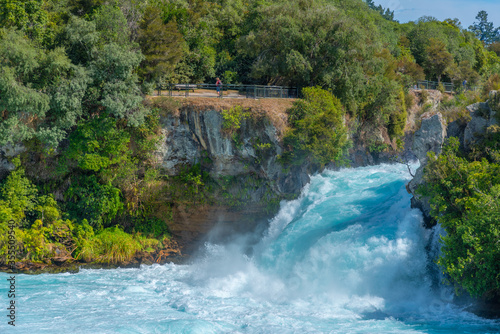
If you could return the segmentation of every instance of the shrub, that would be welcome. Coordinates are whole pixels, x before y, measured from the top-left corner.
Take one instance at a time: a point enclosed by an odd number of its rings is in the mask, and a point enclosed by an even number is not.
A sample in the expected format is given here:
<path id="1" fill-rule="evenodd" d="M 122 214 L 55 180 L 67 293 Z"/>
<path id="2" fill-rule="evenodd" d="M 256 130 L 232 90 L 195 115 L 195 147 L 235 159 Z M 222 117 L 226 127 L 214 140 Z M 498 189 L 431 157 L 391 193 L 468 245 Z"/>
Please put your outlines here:
<path id="1" fill-rule="evenodd" d="M 24 230 L 24 236 L 22 233 L 22 243 L 25 254 L 26 253 L 25 257 L 31 260 L 40 261 L 53 255 L 51 247 L 49 247 L 49 242 L 46 237 L 46 235 L 49 231 L 48 228 L 44 227 L 41 220 L 36 220 L 30 229 Z"/>
<path id="2" fill-rule="evenodd" d="M 403 91 L 400 92 L 398 99 L 397 109 L 391 113 L 388 126 L 388 132 L 391 139 L 401 137 L 403 136 L 407 118 L 407 112 L 405 103 L 406 99 Z"/>
<path id="3" fill-rule="evenodd" d="M 222 110 L 223 124 L 223 130 L 229 135 L 233 135 L 240 129 L 242 121 L 249 117 L 249 111 L 244 109 L 240 106 L 235 106 L 227 110 Z"/>
<path id="4" fill-rule="evenodd" d="M 160 115 L 164 117 L 169 115 L 178 112 L 179 108 L 182 104 L 177 100 L 171 97 L 158 97 L 151 100 L 153 101 L 147 101 L 152 104 L 152 106 L 158 109 Z"/>
<path id="5" fill-rule="evenodd" d="M 130 134 L 124 130 L 118 128 L 116 120 L 108 116 L 103 116 L 79 123 L 76 130 L 70 136 L 70 144 L 68 149 L 62 162 L 67 164 L 67 159 L 73 160 L 81 170 L 98 172 L 111 166 L 124 163 L 128 157 L 128 145 L 130 141 Z"/>
<path id="6" fill-rule="evenodd" d="M 87 176 L 75 177 L 72 182 L 65 195 L 67 202 L 66 206 L 72 217 L 78 220 L 87 219 L 91 226 L 99 228 L 105 227 L 111 223 L 111 222 L 124 207 L 123 203 L 121 199 L 121 191 L 109 184 L 103 184 L 99 183 L 95 175 Z"/>
<path id="7" fill-rule="evenodd" d="M 498 73 L 494 73 L 496 74 L 491 75 L 486 81 L 483 86 L 482 93 L 483 99 L 487 99 L 489 95 L 489 92 L 493 90 L 499 90 L 500 88 L 500 76 Z"/>
<path id="8" fill-rule="evenodd" d="M 443 84 L 441 83 L 440 82 L 437 88 L 437 90 L 443 94 L 445 93 L 445 88 Z"/>
<path id="9" fill-rule="evenodd" d="M 405 105 L 407 109 L 409 109 L 413 107 L 415 103 L 415 99 L 414 95 L 409 92 L 408 91 L 405 95 Z"/>
<path id="10" fill-rule="evenodd" d="M 139 243 L 141 245 L 141 249 L 142 249 L 147 252 L 152 252 L 156 250 L 157 250 L 163 246 L 160 240 L 156 239 L 148 238 L 144 236 L 138 234 L 135 238 Z"/>
<path id="11" fill-rule="evenodd" d="M 421 90 L 420 97 L 420 104 L 422 105 L 426 104 L 429 97 L 429 94 L 427 90 L 422 88 Z"/>
<path id="12" fill-rule="evenodd" d="M 134 228 L 136 232 L 142 233 L 148 236 L 159 237 L 168 234 L 169 230 L 167 224 L 162 220 L 155 217 L 151 217 L 153 218 L 138 219 L 137 223 L 136 223 Z"/>
<path id="13" fill-rule="evenodd" d="M 283 161 L 290 163 L 301 164 L 305 159 L 323 166 L 328 163 L 334 161 L 341 161 L 345 152 L 350 144 L 347 134 L 347 130 L 343 121 L 343 117 L 345 113 L 338 99 L 332 94 L 318 87 L 303 88 L 303 92 L 304 99 L 295 101 L 292 107 L 289 111 L 289 122 L 292 127 L 285 135 L 284 139 L 285 151 L 283 154 Z"/>
<path id="14" fill-rule="evenodd" d="M 0 199 L 4 200 L 6 206 L 10 208 L 12 217 L 9 219 L 13 219 L 19 222 L 25 217 L 25 212 L 33 210 L 35 206 L 38 190 L 25 176 L 25 172 L 21 165 L 20 159 L 18 157 L 13 159 L 13 162 L 16 168 L 8 176 L 0 188 Z"/>

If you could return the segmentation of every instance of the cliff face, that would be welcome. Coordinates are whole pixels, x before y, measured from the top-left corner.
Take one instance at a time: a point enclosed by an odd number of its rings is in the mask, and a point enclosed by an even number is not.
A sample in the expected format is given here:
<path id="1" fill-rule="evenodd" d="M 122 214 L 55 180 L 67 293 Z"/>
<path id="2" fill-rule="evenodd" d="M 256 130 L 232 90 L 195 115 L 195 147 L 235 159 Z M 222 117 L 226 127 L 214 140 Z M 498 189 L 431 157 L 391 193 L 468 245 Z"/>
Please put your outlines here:
<path id="1" fill-rule="evenodd" d="M 318 172 L 317 167 L 309 165 L 295 166 L 285 171 L 278 158 L 283 152 L 281 137 L 284 131 L 284 125 L 277 125 L 276 116 L 270 117 L 268 113 L 258 108 L 251 111 L 252 116 L 243 120 L 237 136 L 228 135 L 223 126 L 222 107 L 218 106 L 185 104 L 176 111 L 163 116 L 161 120 L 163 138 L 157 153 L 159 164 L 168 175 L 178 175 L 184 167 L 199 164 L 216 180 L 231 177 L 233 181 L 228 191 L 235 195 L 244 193 L 245 205 L 236 209 L 221 203 L 220 205 L 194 205 L 195 208 L 178 205 L 174 209 L 172 232 L 188 243 L 200 237 L 217 226 L 222 226 L 221 231 L 247 231 L 255 229 L 259 223 L 264 223 L 275 214 L 276 206 L 271 210 L 265 210 L 270 202 L 294 197 L 299 194 L 303 186 L 309 182 L 309 175 Z M 473 104 L 467 108 L 471 117 L 470 122 L 457 121 L 447 124 L 443 117 L 436 109 L 439 100 L 432 101 L 433 108 L 421 116 L 421 125 L 415 133 L 406 137 L 405 151 L 398 155 L 390 152 L 370 153 L 366 147 L 362 131 L 352 136 L 353 146 L 349 153 L 351 168 L 393 161 L 402 156 L 406 160 L 416 157 L 421 162 L 413 180 L 408 185 L 408 190 L 413 194 L 412 207 L 422 209 L 427 226 L 432 225 L 428 200 L 416 194 L 416 190 L 423 182 L 423 172 L 427 162 L 427 152 L 440 153 L 447 137 L 457 137 L 460 141 L 462 150 L 470 150 L 472 145 L 480 139 L 488 127 L 497 124 L 495 113 L 500 95 L 492 91 L 489 102 Z M 372 136 L 380 137 L 380 141 L 394 147 L 388 137 L 385 129 L 374 129 L 378 132 Z M 407 125 L 415 121 L 418 110 L 409 111 Z M 280 116 L 286 124 L 286 108 L 282 108 Z M 327 168 L 337 168 L 333 164 Z M 230 103 L 239 104 L 239 100 Z M 232 105 L 226 105 L 227 110 Z"/>
<path id="2" fill-rule="evenodd" d="M 443 120 L 443 116 L 439 113 L 430 113 L 422 115 L 422 120 L 421 127 L 415 132 L 412 146 L 412 150 L 419 160 L 420 165 L 413 179 L 408 185 L 408 190 L 413 194 L 412 203 L 412 207 L 421 209 L 427 226 L 432 226 L 434 223 L 430 216 L 430 206 L 427 198 L 421 196 L 415 193 L 418 186 L 424 183 L 423 176 L 423 172 L 428 160 L 427 155 L 428 152 L 433 152 L 437 155 L 441 153 L 442 147 L 446 139 L 452 137 L 458 138 L 460 143 L 460 149 L 467 153 L 471 151 L 473 145 L 481 141 L 489 126 L 497 125 L 496 112 L 499 106 L 500 94 L 495 91 L 491 91 L 489 101 L 482 103 L 476 103 L 467 107 L 471 119 L 466 123 L 459 121 L 455 121 L 448 124 Z"/>
<path id="3" fill-rule="evenodd" d="M 317 165 L 283 166 L 278 159 L 283 152 L 282 137 L 287 128 L 288 110 L 294 101 L 266 99 L 261 100 L 243 99 L 186 99 L 186 100 L 151 101 L 161 110 L 161 140 L 156 152 L 157 164 L 170 179 L 179 178 L 195 165 L 208 174 L 211 181 L 203 185 L 211 196 L 209 200 L 201 201 L 197 198 L 176 198 L 178 192 L 172 191 L 162 199 L 171 210 L 167 213 L 157 212 L 159 216 L 169 217 L 169 229 L 182 246 L 187 246 L 212 232 L 210 236 L 217 238 L 236 232 L 254 231 L 260 224 L 266 225 L 269 219 L 275 215 L 281 200 L 295 198 L 309 181 L 311 175 L 319 171 Z M 362 127 L 351 134 L 353 145 L 348 157 L 351 167 L 364 166 L 394 161 L 396 156 L 395 143 L 390 141 L 386 128 L 368 129 Z M 222 112 L 236 105 L 240 105 L 248 114 L 241 122 L 241 126 L 235 131 L 225 130 Z M 17 147 L 0 147 L 0 174 L 7 174 L 14 166 L 8 161 L 25 149 Z M 372 141 L 393 149 L 370 153 L 366 143 Z M 336 169 L 337 165 L 331 164 L 327 168 Z"/>
<path id="4" fill-rule="evenodd" d="M 220 112 L 215 110 L 196 111 L 188 107 L 180 110 L 178 115 L 168 115 L 161 120 L 162 126 L 163 139 L 157 154 L 161 166 L 168 175 L 177 175 L 184 166 L 190 166 L 199 163 L 205 167 L 213 178 L 219 178 L 225 176 L 235 176 L 252 175 L 270 182 L 273 192 L 278 195 L 299 194 L 300 190 L 309 180 L 306 168 L 296 168 L 291 172 L 285 172 L 278 160 L 283 151 L 278 137 L 277 130 L 265 116 L 260 115 L 244 119 L 236 136 L 228 135 L 223 127 L 223 118 Z M 257 200 L 260 195 L 250 195 Z"/>
<path id="5" fill-rule="evenodd" d="M 298 196 L 303 186 L 309 182 L 309 174 L 315 172 L 311 166 L 293 166 L 286 171 L 278 160 L 283 151 L 279 137 L 281 129 L 269 115 L 256 109 L 250 109 L 249 116 L 243 119 L 240 128 L 232 134 L 225 129 L 220 107 L 201 107 L 185 104 L 177 110 L 161 117 L 162 137 L 161 143 L 156 153 L 159 165 L 167 175 L 175 176 L 191 166 L 199 164 L 203 170 L 207 172 L 218 188 L 225 188 L 224 196 L 218 203 L 186 205 L 182 204 L 174 206 L 172 223 L 169 227 L 172 233 L 181 239 L 181 243 L 189 244 L 213 230 L 211 237 L 219 238 L 231 233 L 255 230 L 260 223 L 264 224 L 274 215 L 280 200 Z M 239 203 L 236 207 L 228 203 L 228 197 L 238 198 Z M 217 188 L 212 192 L 217 193 Z"/>

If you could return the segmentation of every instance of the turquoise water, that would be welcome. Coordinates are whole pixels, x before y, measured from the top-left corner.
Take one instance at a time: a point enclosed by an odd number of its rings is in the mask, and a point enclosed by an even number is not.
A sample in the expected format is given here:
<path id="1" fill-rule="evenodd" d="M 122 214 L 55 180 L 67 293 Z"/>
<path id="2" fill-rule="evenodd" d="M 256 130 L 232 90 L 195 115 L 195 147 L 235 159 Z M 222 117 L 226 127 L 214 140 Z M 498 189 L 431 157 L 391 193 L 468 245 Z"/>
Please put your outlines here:
<path id="1" fill-rule="evenodd" d="M 17 316 L 15 331 L 7 325 L 6 315 L 7 297 L 7 284 L 0 283 L 2 312 L 0 333 L 283 333 L 500 333 L 500 322 L 480 318 L 463 310 L 452 303 L 452 290 L 440 285 L 425 247 L 436 248 L 436 231 L 422 229 L 420 211 L 410 209 L 410 197 L 404 188 L 409 178 L 406 166 L 382 165 L 324 173 L 313 178 L 298 200 L 282 203 L 281 209 L 257 244 L 251 244 L 252 236 L 235 237 L 233 242 L 224 245 L 207 243 L 202 246 L 198 256 L 188 265 L 144 266 L 138 269 L 84 270 L 76 274 L 40 275 L 35 276 L 17 275 Z M 0 273 L 0 282 L 6 282 L 7 274 Z"/>

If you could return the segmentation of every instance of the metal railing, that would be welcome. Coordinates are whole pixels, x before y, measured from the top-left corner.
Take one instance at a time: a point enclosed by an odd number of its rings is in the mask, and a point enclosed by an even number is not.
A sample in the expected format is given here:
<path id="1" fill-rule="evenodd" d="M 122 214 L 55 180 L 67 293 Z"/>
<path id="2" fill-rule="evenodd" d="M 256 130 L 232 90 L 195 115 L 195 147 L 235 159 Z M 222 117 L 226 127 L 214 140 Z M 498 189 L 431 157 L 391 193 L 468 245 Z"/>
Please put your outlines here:
<path id="1" fill-rule="evenodd" d="M 479 88 L 479 86 L 466 84 L 467 85 L 454 85 L 453 83 L 447 82 L 441 82 L 444 88 L 445 92 L 450 93 L 454 93 L 466 91 L 477 91 Z M 416 84 L 411 86 L 410 88 L 417 89 L 434 89 L 434 90 L 438 89 L 439 84 L 438 82 L 430 81 L 418 81 Z"/>
<path id="2" fill-rule="evenodd" d="M 218 97 L 226 96 L 233 97 L 258 98 L 298 98 L 298 92 L 297 88 L 286 87 L 282 86 L 247 85 L 224 84 L 219 88 L 222 94 Z M 217 86 L 214 84 L 208 84 L 204 83 L 198 84 L 175 84 L 170 83 L 157 86 L 156 91 L 158 96 L 174 96 L 176 92 L 186 97 L 190 96 L 190 92 L 195 93 L 195 96 L 217 97 Z"/>
<path id="3" fill-rule="evenodd" d="M 439 84 L 438 82 L 430 81 L 424 80 L 426 81 L 418 81 L 415 88 L 418 89 L 434 89 L 434 90 L 438 89 Z M 441 82 L 444 88 L 445 92 L 446 92 L 450 93 L 455 91 L 455 88 L 453 84 L 449 82 Z"/>

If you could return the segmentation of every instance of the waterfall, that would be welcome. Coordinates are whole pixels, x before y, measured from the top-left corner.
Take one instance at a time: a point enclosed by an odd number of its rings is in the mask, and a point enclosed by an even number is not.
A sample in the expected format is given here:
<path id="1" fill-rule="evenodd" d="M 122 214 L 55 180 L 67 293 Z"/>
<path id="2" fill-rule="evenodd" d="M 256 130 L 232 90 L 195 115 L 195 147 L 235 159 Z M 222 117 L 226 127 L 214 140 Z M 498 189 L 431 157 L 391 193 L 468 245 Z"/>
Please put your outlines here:
<path id="1" fill-rule="evenodd" d="M 114 333 L 465 333 L 498 333 L 499 322 L 480 318 L 465 311 L 453 303 L 452 290 L 441 283 L 440 271 L 433 264 L 438 253 L 439 227 L 432 230 L 423 229 L 421 212 L 410 208 L 410 196 L 404 188 L 410 177 L 405 165 L 381 165 L 377 166 L 326 172 L 313 177 L 298 199 L 282 203 L 279 213 L 270 221 L 268 229 L 256 243 L 254 235 L 239 235 L 226 244 L 205 243 L 191 263 L 144 266 L 138 269 L 82 270 L 76 274 L 20 276 L 19 286 L 24 295 L 19 304 L 19 333 L 60 333 L 72 331 Z"/>

